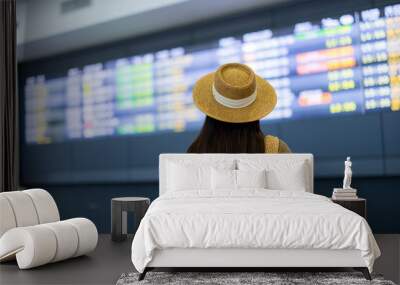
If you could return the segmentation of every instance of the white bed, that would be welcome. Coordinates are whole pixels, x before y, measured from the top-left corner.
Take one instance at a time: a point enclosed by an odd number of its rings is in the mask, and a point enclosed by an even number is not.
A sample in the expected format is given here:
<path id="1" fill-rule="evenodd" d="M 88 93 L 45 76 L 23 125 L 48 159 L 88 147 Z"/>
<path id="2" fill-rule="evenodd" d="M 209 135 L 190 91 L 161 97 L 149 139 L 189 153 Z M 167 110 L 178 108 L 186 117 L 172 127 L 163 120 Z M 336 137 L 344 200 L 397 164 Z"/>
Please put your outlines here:
<path id="1" fill-rule="evenodd" d="M 141 223 L 132 244 L 132 261 L 137 270 L 142 273 L 140 280 L 148 270 L 157 267 L 281 267 L 354 267 L 362 270 L 366 278 L 370 278 L 369 273 L 372 269 L 374 260 L 381 255 L 368 224 L 362 217 L 331 202 L 328 198 L 313 194 L 313 156 L 308 154 L 161 154 L 159 164 L 159 183 L 160 197 L 153 202 Z M 215 189 L 215 180 L 211 189 L 203 183 L 209 179 L 205 175 L 207 167 L 214 169 L 212 179 L 218 180 L 218 169 L 235 174 L 235 189 L 226 188 Z M 247 177 L 257 172 L 259 168 L 266 169 L 268 185 L 263 188 L 238 188 L 239 182 L 245 185 L 253 184 L 256 178 L 246 181 Z M 201 170 L 191 178 L 188 169 L 194 166 Z M 185 183 L 191 183 L 195 180 L 193 189 L 185 189 Z M 178 164 L 185 167 L 176 169 Z"/>

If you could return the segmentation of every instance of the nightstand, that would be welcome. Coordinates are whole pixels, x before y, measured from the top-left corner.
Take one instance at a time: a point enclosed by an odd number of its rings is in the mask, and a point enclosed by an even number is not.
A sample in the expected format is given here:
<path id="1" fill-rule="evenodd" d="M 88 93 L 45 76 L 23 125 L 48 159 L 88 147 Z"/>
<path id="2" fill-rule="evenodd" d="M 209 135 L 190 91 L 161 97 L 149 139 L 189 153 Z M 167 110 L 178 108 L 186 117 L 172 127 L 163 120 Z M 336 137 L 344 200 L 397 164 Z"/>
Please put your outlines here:
<path id="1" fill-rule="evenodd" d="M 360 198 L 356 198 L 358 199 L 352 199 L 342 200 L 332 199 L 333 202 L 340 205 L 345 208 L 354 212 L 366 219 L 367 218 L 366 199 Z"/>
<path id="2" fill-rule="evenodd" d="M 150 204 L 150 199 L 145 197 L 121 197 L 117 198 L 113 198 L 111 201 L 111 236 L 113 241 L 124 241 L 127 237 L 127 212 L 133 212 L 135 217 L 135 226 L 134 233 L 135 233 Z"/>

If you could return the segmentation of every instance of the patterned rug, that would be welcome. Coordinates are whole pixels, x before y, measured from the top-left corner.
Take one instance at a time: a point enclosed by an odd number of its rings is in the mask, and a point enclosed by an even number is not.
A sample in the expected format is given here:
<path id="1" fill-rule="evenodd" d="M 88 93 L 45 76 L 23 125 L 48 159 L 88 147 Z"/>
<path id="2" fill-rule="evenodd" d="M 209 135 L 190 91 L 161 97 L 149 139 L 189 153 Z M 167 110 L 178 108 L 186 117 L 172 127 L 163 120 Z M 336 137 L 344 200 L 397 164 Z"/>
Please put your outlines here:
<path id="1" fill-rule="evenodd" d="M 139 285 L 154 284 L 161 285 L 168 284 L 175 285 L 198 284 L 229 285 L 263 284 L 270 285 L 284 285 L 313 284 L 320 285 L 324 284 L 331 285 L 356 285 L 360 284 L 377 285 L 396 285 L 392 281 L 384 280 L 382 276 L 378 275 L 372 275 L 373 281 L 366 280 L 361 273 L 357 272 L 148 272 L 144 280 L 138 282 L 138 273 L 132 273 L 122 274 L 116 284 L 119 285 L 132 285 L 141 284 Z"/>

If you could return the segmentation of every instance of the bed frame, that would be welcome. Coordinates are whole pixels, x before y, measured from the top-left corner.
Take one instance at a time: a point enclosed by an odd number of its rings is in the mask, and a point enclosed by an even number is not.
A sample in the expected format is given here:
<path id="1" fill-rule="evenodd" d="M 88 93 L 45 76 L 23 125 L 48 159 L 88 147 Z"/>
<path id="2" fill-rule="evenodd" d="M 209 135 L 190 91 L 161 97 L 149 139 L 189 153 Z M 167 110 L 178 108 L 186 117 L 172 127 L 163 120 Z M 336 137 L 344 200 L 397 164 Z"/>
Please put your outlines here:
<path id="1" fill-rule="evenodd" d="M 156 250 L 152 260 L 145 269 L 139 276 L 139 280 L 143 280 L 147 272 L 156 268 L 201 268 L 209 270 L 224 268 L 232 269 L 235 271 L 257 270 L 262 271 L 266 269 L 277 268 L 293 269 L 298 268 L 352 268 L 362 272 L 367 281 L 372 279 L 359 250 L 340 250 L 318 249 L 266 249 L 230 248 L 218 249 L 212 248 L 208 249 L 186 248 L 171 248 L 169 249 Z M 255 158 L 286 159 L 306 162 L 308 169 L 307 175 L 309 180 L 307 191 L 313 193 L 313 158 L 312 154 L 200 154 L 161 154 L 159 162 L 159 189 L 160 195 L 166 192 L 166 182 L 167 178 L 166 167 L 167 162 L 171 160 L 190 160 L 205 159 L 209 160 L 222 159 Z"/>

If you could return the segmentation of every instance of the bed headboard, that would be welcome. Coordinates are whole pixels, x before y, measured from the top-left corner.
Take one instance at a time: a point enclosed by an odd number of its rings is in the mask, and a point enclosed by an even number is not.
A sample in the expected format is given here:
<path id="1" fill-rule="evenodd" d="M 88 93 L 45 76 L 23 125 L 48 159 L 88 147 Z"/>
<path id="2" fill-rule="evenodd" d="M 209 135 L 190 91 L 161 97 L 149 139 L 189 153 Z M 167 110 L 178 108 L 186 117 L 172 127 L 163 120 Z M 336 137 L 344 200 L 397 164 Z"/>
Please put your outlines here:
<path id="1" fill-rule="evenodd" d="M 306 172 L 307 177 L 308 181 L 308 188 L 305 190 L 308 192 L 313 193 L 313 184 L 314 180 L 313 167 L 313 154 L 160 154 L 159 159 L 159 195 L 165 193 L 167 189 L 166 187 L 167 183 L 167 166 L 169 161 L 178 161 L 187 160 L 191 161 L 200 160 L 228 160 L 232 159 L 232 161 L 240 159 L 252 159 L 250 158 L 259 159 L 270 159 L 274 161 L 279 160 L 286 161 L 301 162 L 305 162 L 307 171 Z"/>

